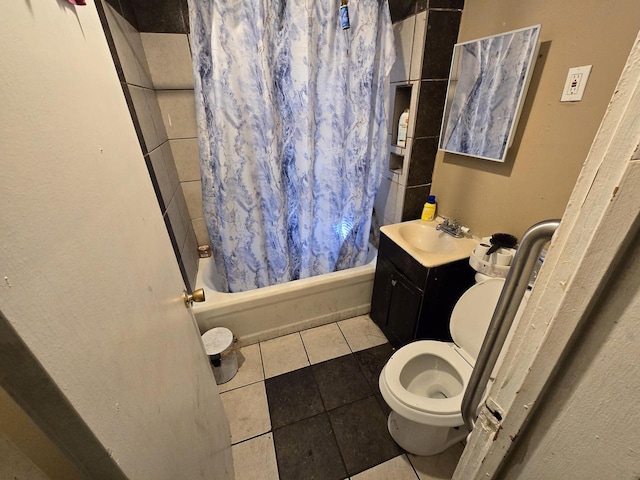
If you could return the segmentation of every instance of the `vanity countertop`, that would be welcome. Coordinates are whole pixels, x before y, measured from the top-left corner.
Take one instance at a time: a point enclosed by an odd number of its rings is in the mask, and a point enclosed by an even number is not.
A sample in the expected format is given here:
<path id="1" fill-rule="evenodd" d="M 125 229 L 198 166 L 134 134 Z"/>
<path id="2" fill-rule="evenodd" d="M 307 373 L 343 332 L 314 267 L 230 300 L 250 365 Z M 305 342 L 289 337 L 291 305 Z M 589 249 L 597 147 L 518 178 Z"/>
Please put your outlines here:
<path id="1" fill-rule="evenodd" d="M 428 222 L 419 219 L 400 223 L 383 226 L 380 231 L 410 255 L 423 266 L 430 268 L 456 261 L 469 257 L 474 249 L 478 245 L 479 240 L 469 236 L 461 238 L 456 238 L 435 228 L 441 222 L 436 220 Z"/>

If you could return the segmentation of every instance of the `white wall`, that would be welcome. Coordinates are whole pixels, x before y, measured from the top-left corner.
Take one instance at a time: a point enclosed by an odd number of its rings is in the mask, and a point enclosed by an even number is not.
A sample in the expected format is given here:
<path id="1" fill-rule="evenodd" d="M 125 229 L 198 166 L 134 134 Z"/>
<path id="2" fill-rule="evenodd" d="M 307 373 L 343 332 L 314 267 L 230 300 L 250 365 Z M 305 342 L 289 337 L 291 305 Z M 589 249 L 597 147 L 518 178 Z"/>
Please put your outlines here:
<path id="1" fill-rule="evenodd" d="M 640 396 L 640 357 L 638 323 L 640 316 L 640 240 L 637 236 L 631 250 L 605 291 L 604 297 L 586 322 L 585 332 L 578 338 L 577 346 L 570 351 L 563 367 L 533 418 L 523 437 L 518 440 L 515 452 L 508 459 L 508 463 L 500 478 L 524 480 L 551 479 L 575 479 L 588 480 L 640 478 L 640 412 L 637 401 Z"/>
<path id="2" fill-rule="evenodd" d="M 33 1 L 5 2 L 0 22 L 0 124 L 2 128 L 2 187 L 0 193 L 0 324 L 5 331 L 16 331 L 36 366 L 49 377 L 37 384 L 30 377 L 12 378 L 12 372 L 24 366 L 12 352 L 4 334 L 0 337 L 0 380 L 13 396 L 15 391 L 37 393 L 52 382 L 68 403 L 67 411 L 72 411 L 90 431 L 105 457 L 129 479 L 228 479 L 233 477 L 229 429 L 195 322 L 181 299 L 183 283 L 94 4 L 76 7 L 64 0 Z M 41 420 L 51 406 L 48 396 L 44 395 L 24 409 Z M 94 464 L 78 459 L 91 478 L 118 478 L 92 471 Z M 57 428 L 58 439 L 74 434 L 75 424 Z"/>

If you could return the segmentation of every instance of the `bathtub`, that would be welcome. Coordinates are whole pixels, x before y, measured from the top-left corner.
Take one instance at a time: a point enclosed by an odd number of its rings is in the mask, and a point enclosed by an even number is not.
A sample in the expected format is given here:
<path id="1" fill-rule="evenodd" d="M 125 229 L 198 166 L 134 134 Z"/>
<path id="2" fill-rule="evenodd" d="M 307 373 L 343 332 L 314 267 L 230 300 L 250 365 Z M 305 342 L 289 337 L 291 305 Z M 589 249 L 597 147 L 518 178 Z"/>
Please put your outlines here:
<path id="1" fill-rule="evenodd" d="M 222 326 L 230 329 L 243 345 L 247 345 L 310 328 L 368 313 L 370 308 L 377 254 L 377 249 L 370 244 L 366 265 L 346 270 L 239 293 L 223 293 L 215 290 L 215 264 L 212 258 L 200 258 L 195 288 L 204 288 L 206 301 L 201 303 L 194 303 L 193 310 L 201 334 L 215 326 Z"/>

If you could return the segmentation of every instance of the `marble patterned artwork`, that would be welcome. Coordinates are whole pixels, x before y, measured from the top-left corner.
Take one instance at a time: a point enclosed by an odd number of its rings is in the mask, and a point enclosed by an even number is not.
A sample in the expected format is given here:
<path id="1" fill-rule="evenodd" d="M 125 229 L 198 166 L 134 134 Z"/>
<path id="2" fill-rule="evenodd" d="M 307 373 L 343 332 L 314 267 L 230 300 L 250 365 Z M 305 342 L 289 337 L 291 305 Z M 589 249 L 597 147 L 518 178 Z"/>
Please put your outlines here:
<path id="1" fill-rule="evenodd" d="M 511 142 L 538 48 L 540 25 L 459 44 L 455 46 L 440 144 L 440 149 L 448 152 L 503 162 Z"/>

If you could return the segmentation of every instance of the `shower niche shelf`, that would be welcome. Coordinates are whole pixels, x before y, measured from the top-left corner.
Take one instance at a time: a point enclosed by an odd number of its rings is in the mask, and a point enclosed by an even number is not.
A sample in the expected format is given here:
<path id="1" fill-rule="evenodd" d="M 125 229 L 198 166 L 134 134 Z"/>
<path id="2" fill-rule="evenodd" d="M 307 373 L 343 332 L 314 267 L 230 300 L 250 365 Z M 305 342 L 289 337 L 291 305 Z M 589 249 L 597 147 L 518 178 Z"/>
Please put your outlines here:
<path id="1" fill-rule="evenodd" d="M 408 83 L 393 84 L 391 95 L 392 104 L 391 111 L 390 148 L 389 147 L 388 169 L 395 174 L 403 176 L 405 161 L 410 152 L 411 147 L 412 135 L 411 128 L 414 124 L 415 112 L 415 105 L 417 101 L 417 93 L 419 82 Z M 400 117 L 406 109 L 409 109 L 409 129 L 405 146 L 402 147 L 397 144 L 398 138 L 398 130 Z"/>
<path id="2" fill-rule="evenodd" d="M 391 151 L 389 159 L 389 170 L 390 170 L 396 173 L 402 173 L 403 166 L 404 160 L 404 155 L 399 155 Z"/>
<path id="3" fill-rule="evenodd" d="M 400 117 L 405 110 L 410 108 L 411 103 L 413 84 L 407 84 L 405 85 L 396 85 L 395 90 L 393 106 L 392 125 L 392 137 L 391 141 L 392 145 L 397 146 L 398 134 L 398 125 Z M 413 112 L 410 111 L 410 117 Z"/>

